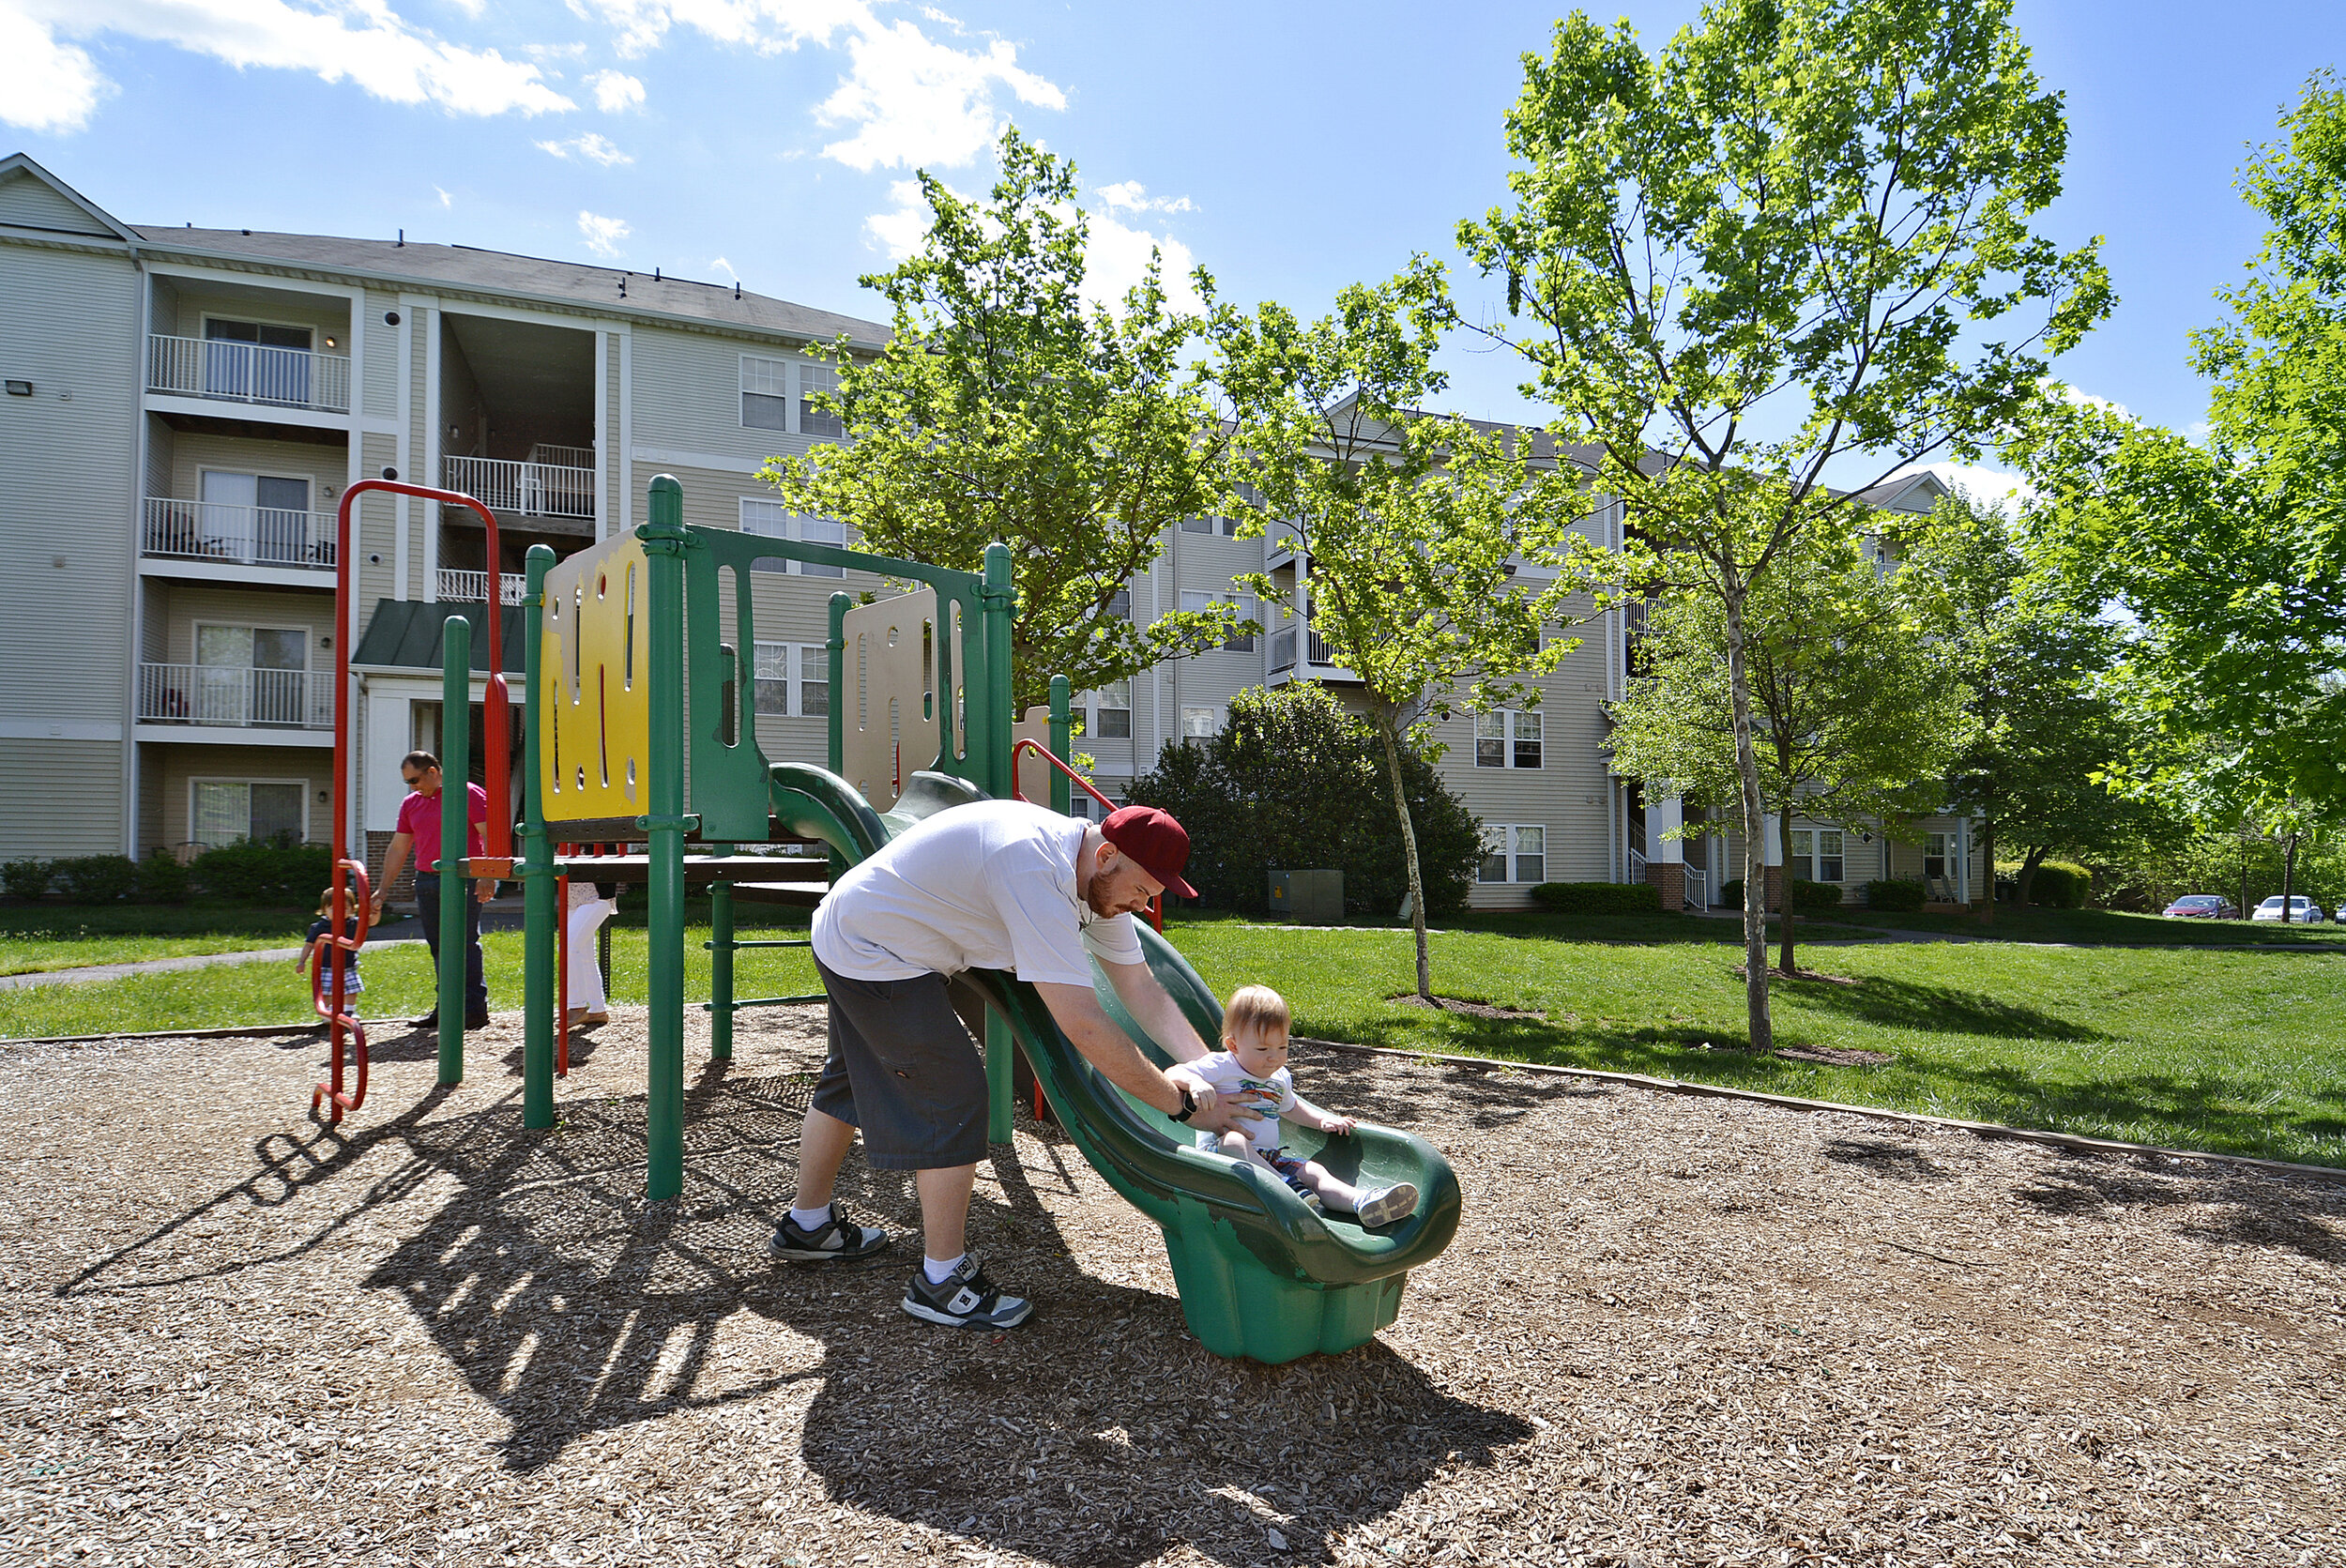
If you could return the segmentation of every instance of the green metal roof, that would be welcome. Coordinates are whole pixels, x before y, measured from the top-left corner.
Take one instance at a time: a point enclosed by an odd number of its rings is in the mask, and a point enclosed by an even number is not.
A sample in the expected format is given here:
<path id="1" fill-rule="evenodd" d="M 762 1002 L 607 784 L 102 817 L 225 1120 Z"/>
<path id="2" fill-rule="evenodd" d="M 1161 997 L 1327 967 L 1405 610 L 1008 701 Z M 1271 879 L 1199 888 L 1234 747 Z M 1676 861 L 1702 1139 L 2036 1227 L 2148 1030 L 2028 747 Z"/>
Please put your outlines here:
<path id="1" fill-rule="evenodd" d="M 472 626 L 471 661 L 474 671 L 487 672 L 486 606 L 479 602 L 429 602 L 378 600 L 350 662 L 357 666 L 439 672 L 445 624 L 452 617 L 463 616 Z M 504 606 L 499 630 L 501 660 L 509 676 L 519 672 L 523 666 L 525 625 L 524 613 L 520 606 Z"/>

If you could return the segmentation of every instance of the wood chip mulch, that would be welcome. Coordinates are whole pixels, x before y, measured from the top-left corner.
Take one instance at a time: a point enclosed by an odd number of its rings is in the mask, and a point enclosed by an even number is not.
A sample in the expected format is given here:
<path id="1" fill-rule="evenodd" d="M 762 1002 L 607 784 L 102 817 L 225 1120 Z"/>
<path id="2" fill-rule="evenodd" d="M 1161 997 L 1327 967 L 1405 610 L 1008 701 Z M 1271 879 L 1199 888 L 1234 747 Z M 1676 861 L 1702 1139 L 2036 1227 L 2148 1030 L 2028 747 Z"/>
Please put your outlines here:
<path id="1" fill-rule="evenodd" d="M 1430 1001 L 1415 992 L 1403 992 L 1385 999 L 1398 1004 L 1487 1019 L 1540 1019 L 1546 1015 L 1536 1011 L 1515 1010 L 1488 1003 L 1438 996 Z"/>
<path id="2" fill-rule="evenodd" d="M 321 1048 L 309 1039 L 0 1047 L 0 1562 L 246 1564 L 1599 1564 L 2345 1563 L 2346 1184 L 2154 1158 L 2087 1156 L 1848 1116 L 1657 1095 L 1620 1085 L 1303 1048 L 1297 1076 L 1321 1104 L 1419 1128 L 1455 1160 L 1467 1193 L 1466 1224 L 1446 1256 L 1414 1275 L 1399 1322 L 1358 1352 L 1275 1368 L 1217 1362 L 1185 1336 L 1159 1239 L 1051 1129 L 1028 1124 L 981 1176 L 972 1237 L 998 1276 L 1040 1303 L 1013 1333 L 955 1334 L 900 1315 L 912 1242 L 846 1272 L 771 1266 L 762 1247 L 789 1193 L 800 1109 L 822 1041 L 811 1010 L 747 1014 L 729 1071 L 688 1043 L 688 1191 L 673 1203 L 642 1199 L 642 1015 L 626 1012 L 584 1045 L 554 1133 L 521 1129 L 517 1020 L 471 1037 L 468 1082 L 435 1091 L 430 1041 L 385 1042 L 368 1105 L 334 1132 L 302 1119 Z M 846 1197 L 898 1230 L 914 1217 L 908 1182 L 850 1161 Z"/>

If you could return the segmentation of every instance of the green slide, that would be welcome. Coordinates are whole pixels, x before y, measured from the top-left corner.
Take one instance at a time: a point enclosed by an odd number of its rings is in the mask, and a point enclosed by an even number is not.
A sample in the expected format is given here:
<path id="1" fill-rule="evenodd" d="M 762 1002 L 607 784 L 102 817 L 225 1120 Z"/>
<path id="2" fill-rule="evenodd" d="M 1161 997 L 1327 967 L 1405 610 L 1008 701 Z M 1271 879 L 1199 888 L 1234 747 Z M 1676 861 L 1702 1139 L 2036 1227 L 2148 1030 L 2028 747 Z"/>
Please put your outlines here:
<path id="1" fill-rule="evenodd" d="M 1397 1316 L 1408 1270 L 1440 1254 L 1458 1227 L 1462 1199 L 1455 1174 L 1439 1151 L 1412 1134 L 1363 1123 L 1350 1136 L 1337 1137 L 1289 1124 L 1287 1145 L 1349 1181 L 1415 1183 L 1422 1196 L 1417 1213 L 1395 1225 L 1369 1232 L 1345 1215 L 1319 1216 L 1266 1168 L 1196 1149 L 1195 1133 L 1109 1086 L 1069 1043 L 1032 987 L 994 970 L 971 975 L 1030 1063 L 1059 1119 L 1093 1168 L 1163 1228 L 1188 1326 L 1216 1354 L 1281 1363 L 1313 1352 L 1337 1353 L 1363 1344 Z M 942 810 L 987 797 L 966 782 L 937 773 L 916 773 L 894 810 L 878 815 L 844 779 L 811 766 L 785 764 L 772 767 L 772 808 L 785 832 L 823 839 L 851 864 L 911 824 Z M 1178 951 L 1144 923 L 1139 936 L 1150 968 L 1205 1039 L 1219 1038 L 1219 1001 Z M 1103 1006 L 1149 1057 L 1165 1066 L 1172 1059 L 1138 1029 L 1095 966 L 1097 992 Z"/>

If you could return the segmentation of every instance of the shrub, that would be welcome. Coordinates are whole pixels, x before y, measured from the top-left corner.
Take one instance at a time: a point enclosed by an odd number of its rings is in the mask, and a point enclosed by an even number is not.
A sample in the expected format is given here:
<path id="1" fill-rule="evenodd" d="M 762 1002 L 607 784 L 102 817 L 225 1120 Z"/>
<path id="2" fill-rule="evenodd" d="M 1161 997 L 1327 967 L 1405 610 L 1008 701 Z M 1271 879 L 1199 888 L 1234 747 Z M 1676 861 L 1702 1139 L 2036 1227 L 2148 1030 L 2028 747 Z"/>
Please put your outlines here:
<path id="1" fill-rule="evenodd" d="M 56 882 L 71 900 L 81 903 L 112 903 L 129 897 L 137 884 L 137 864 L 124 855 L 98 855 L 59 860 L 52 868 Z"/>
<path id="2" fill-rule="evenodd" d="M 38 899 L 46 892 L 51 883 L 53 872 L 51 862 L 24 858 L 0 865 L 0 884 L 10 897 L 28 900 Z"/>
<path id="3" fill-rule="evenodd" d="M 1407 871 L 1381 744 L 1368 726 L 1317 683 L 1300 682 L 1273 690 L 1252 689 L 1232 697 L 1225 728 L 1212 738 L 1166 748 L 1154 769 L 1133 780 L 1126 801 L 1156 806 L 1177 816 L 1190 834 L 1193 854 L 1185 874 L 1208 905 L 1259 914 L 1266 909 L 1268 870 L 1333 868 L 1343 872 L 1347 913 L 1391 917 L 1407 892 Z M 1429 914 L 1441 916 L 1463 908 L 1481 858 L 1481 825 L 1422 754 L 1409 750 L 1402 761 Z"/>
<path id="4" fill-rule="evenodd" d="M 1718 906 L 1740 908 L 1744 900 L 1744 882 L 1742 877 L 1729 879 L 1720 885 L 1717 895 Z"/>
<path id="5" fill-rule="evenodd" d="M 1801 910 L 1836 908 L 1843 903 L 1843 890 L 1838 884 L 1812 881 L 1795 878 L 1791 885 L 1791 897 L 1794 909 Z"/>
<path id="6" fill-rule="evenodd" d="M 188 867 L 166 850 L 157 848 L 137 863 L 137 894 L 142 903 L 173 904 L 186 901 L 190 889 L 190 876 Z"/>
<path id="7" fill-rule="evenodd" d="M 1661 907 L 1657 890 L 1650 884 L 1600 882 L 1550 882 L 1535 885 L 1531 891 L 1531 899 L 1543 908 L 1557 912 L 1586 915 L 1627 915 L 1658 913 Z"/>
<path id="8" fill-rule="evenodd" d="M 2030 904 L 2039 906 L 2072 909 L 2083 907 L 2091 889 L 2091 873 L 2084 867 L 2072 862 L 2048 860 L 2040 864 L 2031 883 Z"/>
<path id="9" fill-rule="evenodd" d="M 310 905 L 330 877 L 330 851 L 326 845 L 278 845 L 243 841 L 204 851 L 190 869 L 193 881 L 208 891 L 236 901 L 283 905 Z"/>
<path id="10" fill-rule="evenodd" d="M 1863 890 L 1867 906 L 1887 911 L 1912 911 L 1919 909 L 1927 898 L 1927 890 L 1921 881 L 1913 879 L 1872 880 L 1865 884 Z"/>

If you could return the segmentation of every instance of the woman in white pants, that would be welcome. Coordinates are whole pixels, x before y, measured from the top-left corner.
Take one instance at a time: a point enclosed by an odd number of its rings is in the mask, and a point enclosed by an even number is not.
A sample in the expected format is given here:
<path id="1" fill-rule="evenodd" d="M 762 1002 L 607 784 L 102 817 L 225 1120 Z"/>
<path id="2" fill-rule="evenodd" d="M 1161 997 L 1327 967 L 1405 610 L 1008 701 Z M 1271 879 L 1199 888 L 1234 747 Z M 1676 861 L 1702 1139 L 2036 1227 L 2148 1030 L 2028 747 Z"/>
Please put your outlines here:
<path id="1" fill-rule="evenodd" d="M 573 880 L 569 889 L 567 996 L 570 1025 L 608 1023 L 607 999 L 597 957 L 596 935 L 602 922 L 616 911 L 616 897 L 606 897 L 604 889 L 597 883 Z"/>

